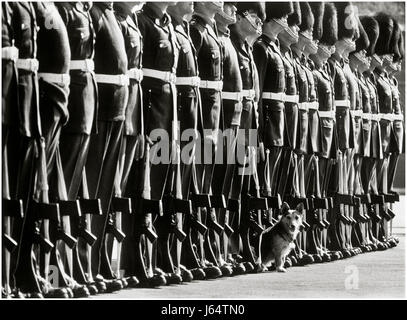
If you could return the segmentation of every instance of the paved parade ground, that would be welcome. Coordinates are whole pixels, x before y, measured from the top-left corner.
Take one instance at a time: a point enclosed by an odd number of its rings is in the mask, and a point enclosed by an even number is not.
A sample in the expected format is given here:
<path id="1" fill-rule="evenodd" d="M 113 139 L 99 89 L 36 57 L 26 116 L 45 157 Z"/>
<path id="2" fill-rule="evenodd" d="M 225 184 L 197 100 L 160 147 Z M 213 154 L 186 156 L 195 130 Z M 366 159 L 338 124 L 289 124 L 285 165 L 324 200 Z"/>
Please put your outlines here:
<path id="1" fill-rule="evenodd" d="M 362 254 L 348 259 L 329 263 L 290 268 L 286 274 L 273 272 L 245 275 L 208 281 L 194 281 L 193 283 L 163 287 L 158 289 L 128 289 L 112 294 L 105 294 L 92 297 L 99 299 L 193 299 L 207 298 L 224 299 L 230 298 L 243 299 L 323 299 L 328 298 L 343 299 L 405 298 L 405 236 L 400 234 L 400 244 L 396 247 L 385 251 Z"/>

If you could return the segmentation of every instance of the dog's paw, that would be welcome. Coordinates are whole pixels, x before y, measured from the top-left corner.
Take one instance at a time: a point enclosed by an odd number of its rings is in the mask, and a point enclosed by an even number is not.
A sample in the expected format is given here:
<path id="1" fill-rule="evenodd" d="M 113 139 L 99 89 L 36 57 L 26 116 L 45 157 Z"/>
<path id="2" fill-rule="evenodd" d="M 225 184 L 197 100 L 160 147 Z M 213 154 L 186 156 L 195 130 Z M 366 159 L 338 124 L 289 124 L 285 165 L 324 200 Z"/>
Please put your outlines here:
<path id="1" fill-rule="evenodd" d="M 278 271 L 276 272 L 280 272 L 285 273 L 288 271 L 283 267 L 279 267 L 275 269 Z"/>

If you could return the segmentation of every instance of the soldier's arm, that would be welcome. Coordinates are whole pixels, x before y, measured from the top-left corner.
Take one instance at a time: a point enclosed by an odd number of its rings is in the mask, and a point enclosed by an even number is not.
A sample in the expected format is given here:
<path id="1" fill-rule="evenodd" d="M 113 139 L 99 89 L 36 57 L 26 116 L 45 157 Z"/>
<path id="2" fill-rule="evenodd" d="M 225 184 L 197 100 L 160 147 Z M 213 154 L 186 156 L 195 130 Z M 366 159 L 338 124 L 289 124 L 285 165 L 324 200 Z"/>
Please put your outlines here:
<path id="1" fill-rule="evenodd" d="M 90 13 L 92 20 L 92 21 L 96 35 L 100 31 L 102 20 L 102 13 L 99 8 L 95 7 L 97 6 L 92 6 Z"/>
<path id="2" fill-rule="evenodd" d="M 197 56 L 202 46 L 203 40 L 203 36 L 201 32 L 195 27 L 192 25 L 191 24 L 190 32 L 190 36 L 196 50 L 196 52 Z"/>
<path id="3" fill-rule="evenodd" d="M 259 100 L 258 102 L 259 132 L 259 136 L 262 140 L 263 127 L 264 119 L 262 101 L 262 96 L 267 66 L 267 55 L 266 48 L 258 42 L 253 45 L 253 56 L 255 63 L 257 71 Z"/>
<path id="4" fill-rule="evenodd" d="M 65 26 L 67 26 L 69 25 L 70 17 L 69 13 L 66 7 L 63 3 L 55 2 L 55 5 L 58 10 L 59 13 L 61 17 L 63 22 L 64 22 Z"/>

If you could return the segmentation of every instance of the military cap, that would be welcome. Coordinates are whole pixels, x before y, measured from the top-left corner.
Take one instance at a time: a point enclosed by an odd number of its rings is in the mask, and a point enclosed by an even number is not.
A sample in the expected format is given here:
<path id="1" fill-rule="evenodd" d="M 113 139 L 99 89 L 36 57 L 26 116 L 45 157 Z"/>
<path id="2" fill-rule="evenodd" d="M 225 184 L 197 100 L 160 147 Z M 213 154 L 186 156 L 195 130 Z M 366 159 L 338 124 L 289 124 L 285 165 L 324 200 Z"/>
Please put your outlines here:
<path id="1" fill-rule="evenodd" d="M 357 21 L 355 19 L 353 6 L 351 2 L 335 2 L 335 6 L 337 11 L 338 31 L 338 39 L 350 38 L 351 39 L 357 39 L 358 29 Z"/>
<path id="2" fill-rule="evenodd" d="M 325 3 L 323 18 L 322 29 L 322 35 L 319 42 L 322 44 L 330 46 L 334 45 L 338 40 L 338 27 L 337 14 L 336 7 L 331 3 Z"/>
<path id="3" fill-rule="evenodd" d="M 301 22 L 299 26 L 300 32 L 308 32 L 312 34 L 313 27 L 314 23 L 314 16 L 312 12 L 311 8 L 308 2 L 300 2 L 301 18 Z"/>
<path id="4" fill-rule="evenodd" d="M 377 21 L 374 17 L 366 16 L 361 16 L 360 19 L 362 25 L 366 33 L 369 40 L 369 45 L 367 48 L 367 56 L 373 56 L 375 52 L 376 43 L 379 36 L 379 25 Z"/>
<path id="5" fill-rule="evenodd" d="M 369 38 L 359 18 L 358 20 L 358 30 L 359 36 L 357 40 L 356 41 L 356 47 L 355 52 L 361 51 L 363 50 L 367 50 L 369 46 Z"/>
<path id="6" fill-rule="evenodd" d="M 272 19 L 281 19 L 281 18 L 290 14 L 293 12 L 293 7 L 292 2 L 266 2 L 265 6 L 266 16 L 266 20 L 268 21 Z"/>
<path id="7" fill-rule="evenodd" d="M 300 4 L 299 2 L 293 2 L 293 12 L 288 16 L 287 21 L 287 22 L 289 26 L 300 25 L 302 21 L 301 11 Z"/>
<path id="8" fill-rule="evenodd" d="M 325 8 L 325 3 L 323 2 L 310 2 L 309 5 L 311 9 L 314 19 L 313 28 L 312 26 L 313 34 L 313 39 L 316 40 L 320 40 L 322 36 L 323 30 L 323 20 Z"/>
<path id="9" fill-rule="evenodd" d="M 257 15 L 263 22 L 266 18 L 265 7 L 264 2 L 237 2 L 236 5 L 237 9 L 237 13 L 243 16 L 245 12 L 247 12 L 251 11 L 257 14 Z"/>
<path id="10" fill-rule="evenodd" d="M 399 25 L 397 21 L 393 18 L 393 31 L 389 46 L 390 52 L 390 53 L 394 54 L 394 57 L 400 57 L 399 46 L 399 39 L 401 35 L 401 30 Z"/>
<path id="11" fill-rule="evenodd" d="M 378 37 L 375 49 L 375 53 L 379 55 L 391 54 L 390 46 L 390 42 L 393 31 L 393 19 L 388 15 L 384 13 L 380 13 L 374 17 L 377 21 L 379 26 L 379 37 Z"/>

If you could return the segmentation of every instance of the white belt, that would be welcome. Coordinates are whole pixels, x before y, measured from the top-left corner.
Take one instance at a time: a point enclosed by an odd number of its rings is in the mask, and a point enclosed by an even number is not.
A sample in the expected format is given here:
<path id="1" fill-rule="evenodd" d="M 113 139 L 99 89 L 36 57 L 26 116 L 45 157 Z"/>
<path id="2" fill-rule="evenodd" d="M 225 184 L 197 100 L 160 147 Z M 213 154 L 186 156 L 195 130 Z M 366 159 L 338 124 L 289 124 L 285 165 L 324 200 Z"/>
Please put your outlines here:
<path id="1" fill-rule="evenodd" d="M 222 99 L 226 100 L 230 100 L 241 101 L 242 99 L 241 93 L 239 92 L 228 92 L 222 91 L 221 96 Z"/>
<path id="2" fill-rule="evenodd" d="M 324 111 L 318 110 L 318 113 L 320 118 L 324 118 L 335 119 L 335 112 L 333 110 L 329 111 Z"/>
<path id="3" fill-rule="evenodd" d="M 371 121 L 373 117 L 372 117 L 373 115 L 369 113 L 362 113 L 362 119 L 366 120 L 370 120 Z"/>
<path id="4" fill-rule="evenodd" d="M 17 48 L 14 46 L 9 46 L 11 47 L 6 47 L 2 48 L 2 59 L 8 60 L 15 61 L 18 59 L 19 52 Z"/>
<path id="5" fill-rule="evenodd" d="M 95 77 L 97 82 L 100 83 L 111 84 L 121 86 L 126 86 L 129 84 L 129 80 L 128 76 L 124 74 L 116 75 L 100 74 L 96 74 Z"/>
<path id="6" fill-rule="evenodd" d="M 350 101 L 348 100 L 335 100 L 335 106 L 338 107 L 345 107 L 349 108 L 350 106 Z"/>
<path id="7" fill-rule="evenodd" d="M 363 115 L 363 112 L 360 108 L 359 110 L 350 110 L 350 113 L 352 117 L 360 117 L 360 119 Z"/>
<path id="8" fill-rule="evenodd" d="M 148 77 L 161 80 L 168 83 L 173 83 L 174 85 L 176 80 L 176 76 L 174 73 L 166 71 L 155 70 L 153 69 L 144 68 L 142 69 L 144 77 Z"/>
<path id="9" fill-rule="evenodd" d="M 283 93 L 264 92 L 263 92 L 262 94 L 262 98 L 264 99 L 273 100 L 284 102 L 285 96 L 285 94 Z"/>
<path id="10" fill-rule="evenodd" d="M 82 60 L 71 60 L 70 63 L 70 70 L 81 70 L 87 72 L 93 72 L 94 70 L 94 61 L 90 59 L 86 59 Z"/>
<path id="11" fill-rule="evenodd" d="M 404 119 L 403 114 L 394 114 L 394 120 L 396 120 L 403 121 Z"/>
<path id="12" fill-rule="evenodd" d="M 128 74 L 129 79 L 133 79 L 139 82 L 141 82 L 143 78 L 143 71 L 141 69 L 135 68 L 131 68 L 131 69 L 127 71 L 127 76 Z"/>
<path id="13" fill-rule="evenodd" d="M 380 115 L 378 114 L 371 114 L 371 119 L 372 121 L 376 121 L 376 122 L 380 121 Z"/>
<path id="14" fill-rule="evenodd" d="M 70 78 L 69 74 L 65 74 L 49 73 L 39 73 L 38 75 L 39 79 L 42 79 L 47 82 L 52 83 L 58 84 L 66 86 L 69 86 L 70 82 Z"/>
<path id="15" fill-rule="evenodd" d="M 222 91 L 223 85 L 223 81 L 217 81 L 201 80 L 199 86 L 199 88 L 206 89 L 211 89 L 219 91 Z"/>
<path id="16" fill-rule="evenodd" d="M 297 95 L 285 95 L 284 100 L 284 102 L 294 103 L 298 103 L 299 99 L 299 96 Z"/>
<path id="17" fill-rule="evenodd" d="M 318 102 L 316 101 L 312 101 L 314 102 L 309 102 L 308 104 L 308 108 L 309 110 L 313 110 L 317 111 L 319 106 Z"/>
<path id="18" fill-rule="evenodd" d="M 308 111 L 309 105 L 309 103 L 305 102 L 301 103 L 298 103 L 298 108 L 299 110 Z"/>
<path id="19" fill-rule="evenodd" d="M 191 77 L 176 77 L 176 85 L 183 85 L 188 86 L 199 87 L 200 82 L 200 78 L 197 76 L 193 76 Z"/>
<path id="20" fill-rule="evenodd" d="M 254 89 L 251 89 L 247 90 L 242 90 L 241 93 L 242 97 L 247 99 L 249 100 L 253 100 L 255 97 L 255 91 Z"/>
<path id="21" fill-rule="evenodd" d="M 389 121 L 393 121 L 394 119 L 394 117 L 392 113 L 383 113 L 379 114 L 380 119 Z"/>
<path id="22" fill-rule="evenodd" d="M 39 63 L 37 59 L 19 59 L 16 61 L 16 65 L 18 69 L 26 70 L 27 71 L 36 72 L 38 71 Z"/>

